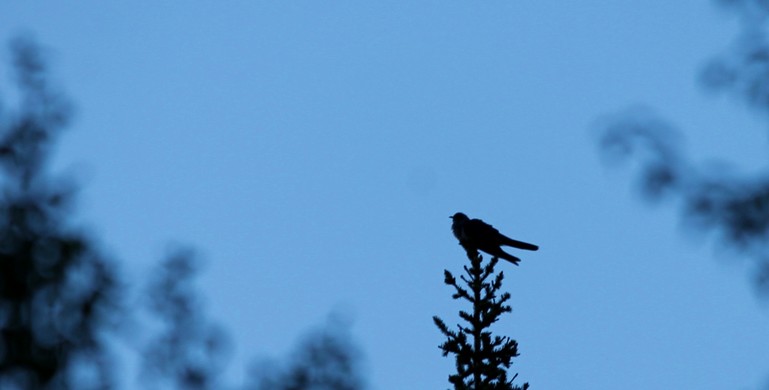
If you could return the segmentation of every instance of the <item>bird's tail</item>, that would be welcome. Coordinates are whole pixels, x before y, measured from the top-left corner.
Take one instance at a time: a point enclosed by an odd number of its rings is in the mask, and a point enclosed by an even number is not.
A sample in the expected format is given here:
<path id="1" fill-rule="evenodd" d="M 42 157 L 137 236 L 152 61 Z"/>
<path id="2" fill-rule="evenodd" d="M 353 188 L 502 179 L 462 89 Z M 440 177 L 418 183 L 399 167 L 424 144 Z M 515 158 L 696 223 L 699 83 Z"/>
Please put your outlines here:
<path id="1" fill-rule="evenodd" d="M 500 250 L 495 250 L 489 253 L 493 256 L 509 261 L 515 265 L 519 265 L 520 259 L 503 251 L 504 250 L 498 249 Z"/>
<path id="2" fill-rule="evenodd" d="M 538 251 L 538 246 L 536 245 L 520 241 L 509 238 L 510 237 L 503 236 L 502 244 L 508 246 L 514 247 L 520 249 L 534 251 Z"/>

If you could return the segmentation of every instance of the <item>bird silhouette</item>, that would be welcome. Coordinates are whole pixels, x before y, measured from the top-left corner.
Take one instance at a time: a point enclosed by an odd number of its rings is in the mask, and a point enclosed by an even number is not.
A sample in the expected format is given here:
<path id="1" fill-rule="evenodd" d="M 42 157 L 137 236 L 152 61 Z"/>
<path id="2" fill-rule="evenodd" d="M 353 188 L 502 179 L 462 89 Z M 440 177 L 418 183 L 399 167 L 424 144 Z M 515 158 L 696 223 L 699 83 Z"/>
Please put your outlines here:
<path id="1" fill-rule="evenodd" d="M 528 243 L 512 239 L 502 234 L 491 225 L 486 223 L 479 219 L 471 219 L 463 213 L 459 212 L 450 217 L 453 221 L 451 229 L 454 235 L 459 241 L 460 245 L 470 254 L 476 254 L 480 250 L 493 256 L 507 260 L 516 265 L 520 262 L 520 259 L 503 251 L 501 246 L 510 246 L 515 248 L 534 251 L 538 250 L 538 246 Z"/>

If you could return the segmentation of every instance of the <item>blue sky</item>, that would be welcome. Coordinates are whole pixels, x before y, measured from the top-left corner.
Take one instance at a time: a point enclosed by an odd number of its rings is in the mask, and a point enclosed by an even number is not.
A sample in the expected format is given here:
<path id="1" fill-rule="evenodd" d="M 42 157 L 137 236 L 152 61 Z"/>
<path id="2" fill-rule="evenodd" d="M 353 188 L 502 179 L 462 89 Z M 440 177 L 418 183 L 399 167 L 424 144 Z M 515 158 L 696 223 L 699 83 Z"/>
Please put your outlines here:
<path id="1" fill-rule="evenodd" d="M 228 328 L 237 345 L 228 377 L 237 383 L 251 358 L 284 355 L 301 335 L 336 309 L 353 315 L 353 335 L 366 353 L 371 389 L 445 389 L 454 362 L 439 355 L 442 338 L 430 319 L 436 313 L 452 324 L 459 308 L 442 282 L 445 267 L 457 272 L 467 259 L 449 231 L 449 216 L 458 210 L 487 221 L 512 237 L 539 244 L 540 252 L 523 254 L 520 268 L 502 264 L 514 311 L 495 331 L 518 339 L 521 353 L 513 369 L 537 389 L 754 388 L 769 381 L 769 315 L 751 289 L 744 265 L 708 243 L 708 237 L 683 233 L 673 204 L 651 208 L 635 194 L 631 170 L 606 168 L 597 150 L 595 124 L 603 116 L 636 104 L 649 104 L 686 131 L 688 153 L 698 161 L 728 156 L 741 169 L 765 168 L 766 136 L 762 121 L 730 100 L 705 94 L 695 80 L 706 59 L 728 46 L 738 30 L 737 22 L 706 1 L 583 1 L 570 3 L 546 1 L 288 2 L 99 2 L 0 2 L 0 37 L 5 43 L 18 32 L 30 32 L 53 51 L 54 76 L 77 105 L 76 123 L 59 144 L 57 168 L 77 173 L 83 184 L 78 216 L 119 259 L 138 285 L 171 242 L 194 244 L 206 263 L 200 280 L 209 313 Z"/>

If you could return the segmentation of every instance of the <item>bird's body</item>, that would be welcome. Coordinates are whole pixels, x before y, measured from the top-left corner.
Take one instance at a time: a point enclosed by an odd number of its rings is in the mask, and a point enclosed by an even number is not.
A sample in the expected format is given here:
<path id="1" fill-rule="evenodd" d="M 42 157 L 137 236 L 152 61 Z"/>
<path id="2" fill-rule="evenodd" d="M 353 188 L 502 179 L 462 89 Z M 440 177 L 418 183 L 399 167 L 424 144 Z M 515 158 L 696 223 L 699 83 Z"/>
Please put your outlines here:
<path id="1" fill-rule="evenodd" d="M 474 253 L 480 250 L 493 256 L 507 260 L 517 265 L 520 259 L 503 251 L 500 246 L 509 246 L 521 249 L 534 251 L 538 250 L 538 246 L 524 242 L 515 240 L 503 235 L 495 228 L 479 219 L 471 219 L 462 213 L 458 212 L 451 217 L 453 221 L 452 226 L 452 231 L 455 236 L 468 253 Z"/>

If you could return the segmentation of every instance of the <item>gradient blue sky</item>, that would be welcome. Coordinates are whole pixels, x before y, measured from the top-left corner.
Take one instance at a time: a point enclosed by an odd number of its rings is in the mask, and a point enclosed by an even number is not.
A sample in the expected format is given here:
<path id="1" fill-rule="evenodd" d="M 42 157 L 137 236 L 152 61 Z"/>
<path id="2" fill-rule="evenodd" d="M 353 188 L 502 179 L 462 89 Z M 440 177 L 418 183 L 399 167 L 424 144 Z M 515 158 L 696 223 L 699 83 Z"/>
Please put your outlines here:
<path id="1" fill-rule="evenodd" d="M 448 229 L 455 210 L 487 220 L 512 237 L 540 244 L 540 252 L 524 254 L 520 268 L 502 264 L 515 311 L 495 329 L 519 340 L 521 353 L 513 368 L 536 389 L 755 389 L 769 378 L 769 315 L 752 291 L 744 264 L 713 248 L 706 238 L 682 233 L 674 206 L 651 208 L 636 195 L 629 170 L 609 169 L 601 162 L 593 129 L 599 117 L 644 102 L 687 130 L 687 151 L 698 161 L 735 156 L 742 170 L 766 166 L 765 123 L 730 100 L 703 94 L 695 78 L 705 59 L 726 47 L 738 31 L 737 23 L 707 1 L 409 1 L 387 2 L 290 1 L 103 2 L 93 1 L 0 1 L 0 39 L 6 43 L 16 32 L 30 32 L 53 51 L 54 75 L 78 106 L 76 123 L 60 144 L 57 167 L 78 172 L 84 186 L 78 213 L 139 282 L 170 242 L 190 243 L 200 250 L 206 265 L 200 280 L 209 313 L 228 328 L 237 345 L 228 378 L 237 383 L 251 358 L 284 355 L 307 329 L 322 322 L 333 309 L 353 314 L 353 334 L 366 353 L 371 389 L 444 389 L 454 364 L 436 348 L 443 339 L 430 318 L 436 314 L 453 323 L 459 308 L 442 282 L 444 267 L 457 272 L 467 259 Z"/>

